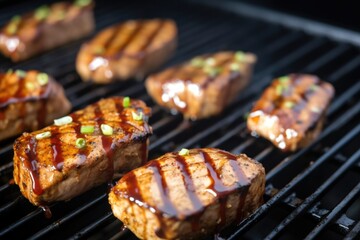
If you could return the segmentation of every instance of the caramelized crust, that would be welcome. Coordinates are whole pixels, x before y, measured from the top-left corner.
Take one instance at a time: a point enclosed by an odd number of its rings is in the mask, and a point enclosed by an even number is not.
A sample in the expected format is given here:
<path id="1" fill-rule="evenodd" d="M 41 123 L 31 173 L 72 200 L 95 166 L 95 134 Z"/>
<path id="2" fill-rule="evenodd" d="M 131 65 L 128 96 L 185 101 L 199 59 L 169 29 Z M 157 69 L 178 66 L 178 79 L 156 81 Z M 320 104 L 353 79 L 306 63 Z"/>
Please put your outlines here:
<path id="1" fill-rule="evenodd" d="M 120 219 L 123 223 L 141 239 L 198 239 L 221 229 L 230 224 L 241 221 L 254 211 L 261 205 L 265 184 L 265 172 L 263 167 L 255 161 L 242 154 L 237 156 L 219 149 L 203 148 L 203 149 L 191 149 L 187 155 L 180 155 L 176 153 L 168 153 L 150 162 L 144 166 L 136 169 L 123 176 L 109 194 L 109 201 L 115 216 Z"/>
<path id="2" fill-rule="evenodd" d="M 75 3 L 65 2 L 58 2 L 48 6 L 44 5 L 33 11 L 24 14 L 20 16 L 15 16 L 0 29 L 0 51 L 6 56 L 10 58 L 15 62 L 29 58 L 40 53 L 54 48 L 87 35 L 93 31 L 94 25 L 93 8 L 94 4 L 90 3 L 85 6 L 80 6 Z"/>
<path id="3" fill-rule="evenodd" d="M 251 76 L 253 66 L 256 61 L 256 56 L 250 53 L 234 52 L 220 52 L 213 54 L 208 54 L 196 57 L 191 60 L 184 63 L 167 69 L 161 72 L 149 76 L 146 81 L 146 87 L 149 94 L 159 105 L 181 112 L 185 118 L 189 118 L 194 120 L 208 117 L 219 114 L 237 95 L 247 84 Z M 240 59 L 235 56 L 241 56 Z"/>
<path id="4" fill-rule="evenodd" d="M 82 46 L 77 58 L 76 66 L 79 74 L 85 81 L 92 80 L 98 83 L 108 83 L 114 80 L 126 80 L 130 78 L 142 79 L 145 75 L 159 67 L 162 64 L 172 55 L 176 47 L 177 31 L 176 24 L 172 20 L 166 19 L 154 19 L 150 20 L 131 20 L 110 27 L 102 31 L 94 38 Z"/>
<path id="5" fill-rule="evenodd" d="M 250 113 L 247 122 L 248 129 L 271 141 L 277 147 L 284 151 L 294 151 L 311 143 L 321 131 L 323 125 L 325 113 L 334 95 L 334 89 L 332 85 L 321 80 L 317 77 L 313 75 L 303 74 L 290 74 L 290 75 L 276 79 L 273 82 L 264 92 L 260 99 L 256 103 Z"/>
<path id="6" fill-rule="evenodd" d="M 114 173 L 123 173 L 139 166 L 147 160 L 147 154 L 148 138 L 152 132 L 151 127 L 146 123 L 151 110 L 140 100 L 132 99 L 130 107 L 123 108 L 123 97 L 115 97 L 104 99 L 85 108 L 71 114 L 72 122 L 61 126 L 53 125 L 32 133 L 25 133 L 14 142 L 14 181 L 18 184 L 23 195 L 35 205 L 42 205 L 50 202 L 70 199 L 95 186 L 112 179 Z M 100 128 L 104 123 L 114 129 L 111 135 L 107 134 Z M 133 120 L 133 114 L 141 111 L 143 115 L 143 120 Z M 93 132 L 85 132 L 81 129 L 85 126 L 93 126 Z M 78 139 L 84 139 L 86 144 L 82 147 L 77 144 Z M 39 139 L 38 135 L 49 132 L 51 136 Z"/>
<path id="7" fill-rule="evenodd" d="M 34 131 L 51 123 L 56 118 L 62 116 L 70 111 L 71 105 L 65 96 L 62 86 L 57 83 L 52 77 L 34 70 L 28 71 L 18 71 L 14 72 L 10 71 L 7 73 L 0 73 L 0 140 L 20 134 L 25 131 Z M 38 80 L 39 76 L 43 81 Z"/>

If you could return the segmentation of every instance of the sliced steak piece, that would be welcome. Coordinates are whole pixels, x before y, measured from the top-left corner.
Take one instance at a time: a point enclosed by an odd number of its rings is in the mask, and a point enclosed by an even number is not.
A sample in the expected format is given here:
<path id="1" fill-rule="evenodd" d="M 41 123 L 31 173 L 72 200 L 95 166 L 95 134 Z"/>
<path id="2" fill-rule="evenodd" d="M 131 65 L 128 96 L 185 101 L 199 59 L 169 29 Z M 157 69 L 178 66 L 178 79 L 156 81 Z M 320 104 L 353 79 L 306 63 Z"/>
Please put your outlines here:
<path id="1" fill-rule="evenodd" d="M 206 148 L 187 150 L 183 149 L 180 153 L 168 153 L 150 162 L 144 166 L 136 169 L 124 175 L 112 189 L 109 195 L 109 201 L 114 215 L 118 218 L 141 239 L 197 239 L 220 230 L 232 223 L 240 222 L 253 212 L 262 204 L 265 184 L 265 171 L 262 165 L 242 154 L 237 156 L 219 149 Z"/>
<path id="2" fill-rule="evenodd" d="M 6 73 L 0 73 L 0 140 L 13 136 L 19 135 L 25 131 L 33 131 L 49 125 L 55 118 L 65 115 L 70 111 L 71 105 L 65 96 L 63 88 L 49 75 L 33 70 L 27 72 L 19 70 L 15 71 L 10 70 Z"/>
<path id="3" fill-rule="evenodd" d="M 313 75 L 303 74 L 292 74 L 275 79 L 256 103 L 250 113 L 247 122 L 249 130 L 271 141 L 275 146 L 284 151 L 294 151 L 310 144 L 317 136 L 321 131 L 324 123 L 326 111 L 334 95 L 334 89 L 332 85 L 321 80 L 317 77 Z"/>
<path id="4" fill-rule="evenodd" d="M 256 61 L 256 56 L 250 53 L 244 53 L 240 52 L 220 52 L 213 54 L 208 54 L 196 57 L 191 60 L 177 66 L 169 68 L 164 71 L 149 76 L 146 81 L 146 87 L 149 94 L 160 105 L 181 112 L 185 118 L 196 119 L 206 118 L 221 113 L 247 84 L 251 77 L 253 65 Z"/>
<path id="5" fill-rule="evenodd" d="M 92 10 L 94 5 L 91 1 L 84 1 L 78 0 L 73 3 L 67 2 L 60 2 L 49 5 L 44 5 L 31 12 L 15 16 L 0 29 L 0 50 L 5 56 L 9 57 L 16 62 L 26 59 L 43 52 L 54 48 L 87 35 L 93 31 L 94 27 L 94 19 Z"/>
<path id="6" fill-rule="evenodd" d="M 147 122 L 151 110 L 142 101 L 133 99 L 128 107 L 124 107 L 122 97 L 115 97 L 104 99 L 70 115 L 55 121 L 55 124 L 38 131 L 30 133 L 25 133 L 14 142 L 14 181 L 18 184 L 23 195 L 34 205 L 43 205 L 51 202 L 70 199 L 82 193 L 99 184 L 109 181 L 113 178 L 114 173 L 124 173 L 144 163 L 147 159 L 148 136 L 153 132 Z"/>
<path id="7" fill-rule="evenodd" d="M 97 83 L 108 83 L 114 80 L 127 80 L 131 78 L 143 79 L 149 72 L 153 71 L 163 64 L 174 53 L 177 43 L 177 28 L 174 21 L 167 19 L 153 19 L 151 20 L 131 20 L 110 27 L 100 32 L 97 36 L 87 43 L 83 44 L 77 57 L 76 66 L 78 72 L 84 81 L 92 80 Z"/>

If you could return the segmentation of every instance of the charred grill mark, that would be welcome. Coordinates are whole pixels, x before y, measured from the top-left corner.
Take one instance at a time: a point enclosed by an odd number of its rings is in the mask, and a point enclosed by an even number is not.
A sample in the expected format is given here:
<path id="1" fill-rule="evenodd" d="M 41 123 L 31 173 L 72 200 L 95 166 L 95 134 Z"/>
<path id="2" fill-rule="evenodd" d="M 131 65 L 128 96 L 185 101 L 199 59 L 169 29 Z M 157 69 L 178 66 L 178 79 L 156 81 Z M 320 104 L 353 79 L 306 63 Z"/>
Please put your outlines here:
<path id="1" fill-rule="evenodd" d="M 123 24 L 118 25 L 115 29 L 111 29 L 114 31 L 112 31 L 112 35 L 107 39 L 103 46 L 105 48 L 103 49 L 108 49 L 113 43 L 117 36 L 120 34 L 123 27 Z"/>
<path id="2" fill-rule="evenodd" d="M 135 29 L 128 37 L 124 43 L 116 48 L 114 48 L 114 50 L 117 54 L 116 53 L 117 57 L 121 57 L 122 55 L 125 51 L 127 47 L 131 42 L 132 41 L 137 37 L 139 32 L 144 26 L 144 22 L 143 21 L 139 21 L 135 23 L 137 24 L 137 25 Z M 111 49 L 112 46 L 110 44 L 107 49 Z M 121 34 L 121 30 L 120 32 L 117 32 L 117 35 Z M 118 36 L 114 36 L 115 38 Z"/>
<path id="3" fill-rule="evenodd" d="M 165 23 L 165 21 L 164 20 L 160 20 L 160 22 L 158 24 L 157 28 L 155 28 L 155 29 L 150 35 L 143 45 L 139 47 L 139 52 L 145 51 L 151 44 L 159 32 L 161 31 L 162 27 Z"/>
<path id="4" fill-rule="evenodd" d="M 183 181 L 187 191 L 187 194 L 189 197 L 193 206 L 194 211 L 196 212 L 200 211 L 202 212 L 204 207 L 202 203 L 198 197 L 195 190 L 196 189 L 194 184 L 193 179 L 191 176 L 191 173 L 189 169 L 189 166 L 184 157 L 183 157 L 178 154 L 174 154 L 174 159 L 175 157 L 176 162 L 180 169 L 182 174 Z M 198 219 L 194 219 L 192 222 L 192 230 L 196 231 L 197 230 L 199 229 Z"/>

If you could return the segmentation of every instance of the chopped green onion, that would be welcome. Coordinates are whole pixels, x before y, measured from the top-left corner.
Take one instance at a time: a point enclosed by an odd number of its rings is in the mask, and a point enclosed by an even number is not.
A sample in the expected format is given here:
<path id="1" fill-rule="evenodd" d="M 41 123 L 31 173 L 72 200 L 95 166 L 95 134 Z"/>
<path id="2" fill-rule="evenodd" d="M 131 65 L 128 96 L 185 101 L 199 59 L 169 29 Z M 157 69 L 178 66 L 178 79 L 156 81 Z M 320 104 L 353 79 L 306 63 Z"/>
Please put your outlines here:
<path id="1" fill-rule="evenodd" d="M 246 55 L 245 53 L 241 51 L 237 51 L 235 54 L 235 60 L 239 62 L 245 61 L 246 59 Z"/>
<path id="2" fill-rule="evenodd" d="M 15 73 L 18 77 L 23 78 L 26 76 L 26 72 L 22 70 L 16 70 Z"/>
<path id="3" fill-rule="evenodd" d="M 278 78 L 278 81 L 283 84 L 284 83 L 288 82 L 290 78 L 288 76 L 285 76 Z"/>
<path id="4" fill-rule="evenodd" d="M 109 136 L 113 134 L 113 128 L 110 126 L 106 124 L 101 124 L 101 129 L 103 134 Z"/>
<path id="5" fill-rule="evenodd" d="M 124 97 L 123 100 L 123 107 L 126 108 L 130 107 L 130 97 Z"/>
<path id="6" fill-rule="evenodd" d="M 21 20 L 21 16 L 20 15 L 16 15 L 12 17 L 11 20 L 12 23 L 16 23 L 16 24 L 20 22 Z"/>
<path id="7" fill-rule="evenodd" d="M 286 101 L 284 104 L 284 105 L 286 108 L 290 108 L 290 109 L 294 107 L 295 105 L 295 103 L 291 101 Z"/>
<path id="8" fill-rule="evenodd" d="M 36 139 L 39 140 L 46 138 L 52 137 L 51 136 L 51 132 L 47 131 L 46 132 L 40 133 L 35 136 Z"/>
<path id="9" fill-rule="evenodd" d="M 238 63 L 231 63 L 230 66 L 230 70 L 235 72 L 239 72 L 240 71 L 240 67 Z"/>
<path id="10" fill-rule="evenodd" d="M 76 147 L 80 149 L 85 147 L 86 145 L 86 140 L 83 138 L 77 138 L 75 144 Z"/>
<path id="11" fill-rule="evenodd" d="M 85 126 L 81 126 L 80 132 L 84 134 L 90 134 L 94 132 L 94 126 L 87 125 Z"/>
<path id="12" fill-rule="evenodd" d="M 206 67 L 205 69 L 204 67 L 204 72 L 208 74 L 210 77 L 214 77 L 218 75 L 222 70 L 222 68 L 218 67 Z"/>
<path id="13" fill-rule="evenodd" d="M 209 58 L 205 59 L 205 63 L 204 61 L 205 66 L 213 66 L 217 63 L 216 62 L 214 58 Z"/>
<path id="14" fill-rule="evenodd" d="M 6 29 L 7 33 L 12 35 L 16 33 L 18 28 L 17 24 L 11 23 L 6 27 Z"/>
<path id="15" fill-rule="evenodd" d="M 196 57 L 194 58 L 190 61 L 190 64 L 195 67 L 203 67 L 204 65 L 204 59 L 200 57 Z"/>
<path id="16" fill-rule="evenodd" d="M 65 18 L 66 14 L 66 12 L 64 10 L 60 10 L 56 12 L 57 21 L 58 20 L 63 20 Z"/>
<path id="17" fill-rule="evenodd" d="M 282 85 L 278 84 L 277 86 L 276 84 L 276 90 L 275 88 L 276 94 L 276 95 L 281 96 L 284 90 L 284 87 Z"/>
<path id="18" fill-rule="evenodd" d="M 179 151 L 179 155 L 184 156 L 189 155 L 189 150 L 184 148 L 183 148 Z"/>
<path id="19" fill-rule="evenodd" d="M 31 82 L 26 82 L 25 86 L 27 86 L 25 87 L 31 91 L 35 89 L 35 87 L 33 83 Z"/>
<path id="20" fill-rule="evenodd" d="M 318 88 L 318 86 L 314 84 L 310 86 L 310 90 L 312 91 L 316 91 Z"/>
<path id="21" fill-rule="evenodd" d="M 94 46 L 93 53 L 96 54 L 103 54 L 105 52 L 105 48 L 101 46 L 96 46 L 95 48 Z"/>
<path id="22" fill-rule="evenodd" d="M 54 120 L 54 124 L 57 126 L 60 126 L 68 124 L 72 122 L 73 120 L 71 116 L 67 116 L 57 119 Z"/>
<path id="23" fill-rule="evenodd" d="M 43 5 L 36 9 L 34 15 L 37 20 L 44 20 L 50 13 L 50 9 L 47 5 Z"/>
<path id="24" fill-rule="evenodd" d="M 49 80 L 49 78 L 47 74 L 45 73 L 41 73 L 37 74 L 37 79 L 38 83 L 42 86 L 47 84 Z"/>
<path id="25" fill-rule="evenodd" d="M 88 5 L 93 1 L 91 0 L 75 0 L 74 4 L 78 6 L 83 7 Z"/>
<path id="26" fill-rule="evenodd" d="M 142 121 L 143 117 L 143 113 L 141 111 L 138 115 L 136 112 L 132 112 L 132 116 L 134 120 L 138 121 Z"/>
<path id="27" fill-rule="evenodd" d="M 11 68 L 7 70 L 6 74 L 12 74 L 14 72 L 13 69 L 11 69 Z"/>

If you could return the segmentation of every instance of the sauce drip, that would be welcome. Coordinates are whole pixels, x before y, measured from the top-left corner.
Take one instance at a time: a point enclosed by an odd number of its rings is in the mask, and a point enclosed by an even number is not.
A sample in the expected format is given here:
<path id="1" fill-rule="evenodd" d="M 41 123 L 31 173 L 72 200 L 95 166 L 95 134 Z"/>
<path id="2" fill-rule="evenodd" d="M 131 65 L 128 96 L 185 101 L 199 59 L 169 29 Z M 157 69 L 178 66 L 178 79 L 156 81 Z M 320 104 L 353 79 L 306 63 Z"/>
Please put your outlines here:
<path id="1" fill-rule="evenodd" d="M 36 152 L 37 145 L 37 141 L 35 138 L 31 137 L 28 144 L 27 149 L 26 147 L 25 152 L 27 156 L 24 160 L 25 167 L 29 170 L 30 175 L 32 182 L 32 188 L 34 193 L 38 195 L 40 195 L 44 192 L 40 184 L 39 177 L 39 175 L 37 163 L 37 150 Z"/>
<path id="2" fill-rule="evenodd" d="M 61 171 L 63 167 L 64 161 L 64 160 L 61 147 L 61 141 L 59 137 L 52 137 L 51 140 L 51 145 L 53 153 L 53 164 L 57 170 Z M 58 131 L 57 130 L 52 132 L 53 135 L 57 135 L 58 133 Z"/>
<path id="3" fill-rule="evenodd" d="M 45 206 L 40 206 L 40 207 L 43 211 L 46 218 L 49 219 L 52 217 L 52 213 L 49 207 L 44 205 Z"/>

